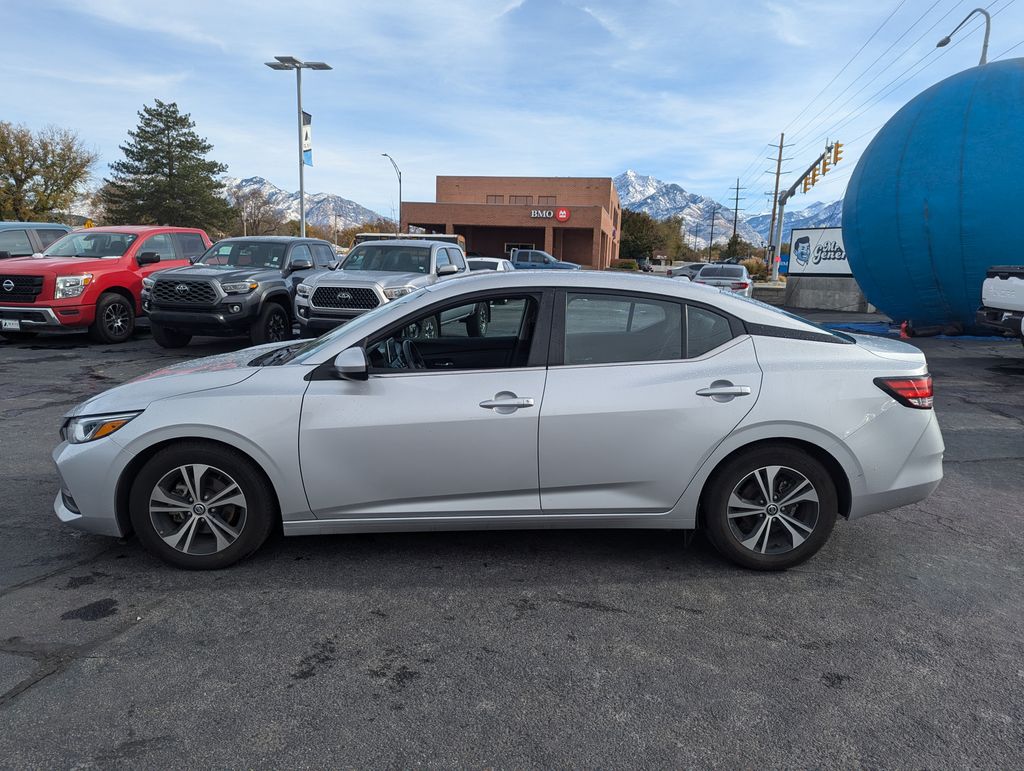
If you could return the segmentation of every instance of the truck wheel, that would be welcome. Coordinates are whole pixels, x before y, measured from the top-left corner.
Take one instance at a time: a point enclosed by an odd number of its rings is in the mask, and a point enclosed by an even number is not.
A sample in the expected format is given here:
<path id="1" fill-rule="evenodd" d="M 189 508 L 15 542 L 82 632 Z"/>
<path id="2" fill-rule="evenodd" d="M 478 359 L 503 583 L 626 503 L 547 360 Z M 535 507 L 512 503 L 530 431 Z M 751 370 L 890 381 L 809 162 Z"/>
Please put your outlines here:
<path id="1" fill-rule="evenodd" d="M 418 337 L 432 339 L 438 337 L 440 325 L 438 316 L 432 316 L 422 320 L 419 324 L 419 332 Z"/>
<path id="2" fill-rule="evenodd" d="M 154 341 L 163 348 L 172 349 L 179 348 L 187 346 L 193 335 L 178 330 L 170 329 L 151 323 L 151 330 Z"/>
<path id="3" fill-rule="evenodd" d="M 468 336 L 475 337 L 481 337 L 485 336 L 490 319 L 490 307 L 485 303 L 478 303 L 475 308 L 474 312 L 466 321 Z"/>
<path id="4" fill-rule="evenodd" d="M 124 342 L 130 338 L 134 330 L 135 324 L 135 311 L 132 302 L 121 295 L 113 292 L 107 292 L 102 295 L 97 303 L 94 322 L 88 329 L 88 333 L 91 339 L 97 342 L 110 344 Z"/>
<path id="5" fill-rule="evenodd" d="M 262 309 L 259 315 L 250 328 L 250 338 L 253 345 L 283 341 L 292 338 L 291 321 L 287 313 L 281 306 L 274 302 L 268 302 Z"/>

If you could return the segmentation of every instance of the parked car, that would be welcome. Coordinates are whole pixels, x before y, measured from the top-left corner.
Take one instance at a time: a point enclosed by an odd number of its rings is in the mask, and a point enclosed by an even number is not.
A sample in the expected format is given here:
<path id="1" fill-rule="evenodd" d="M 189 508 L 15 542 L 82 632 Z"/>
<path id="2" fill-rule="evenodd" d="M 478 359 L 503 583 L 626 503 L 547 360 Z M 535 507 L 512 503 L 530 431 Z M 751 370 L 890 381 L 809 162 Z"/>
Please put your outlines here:
<path id="1" fill-rule="evenodd" d="M 510 260 L 515 268 L 535 270 L 539 269 L 550 270 L 580 270 L 581 266 L 575 263 L 559 260 L 542 250 L 528 249 L 516 249 L 511 252 Z"/>
<path id="2" fill-rule="evenodd" d="M 315 340 L 279 343 L 170 366 L 95 396 L 67 412 L 54 456 L 61 481 L 54 508 L 61 521 L 83 530 L 118 537 L 134 531 L 143 545 L 164 561 L 187 568 L 222 568 L 252 553 L 278 527 L 287 535 L 416 530 L 599 528 L 703 529 L 722 555 L 745 567 L 774 571 L 796 565 L 822 548 L 838 517 L 853 519 L 925 499 L 942 479 L 943 440 L 932 408 L 932 384 L 924 354 L 899 340 L 835 333 L 737 295 L 636 274 L 516 271 L 505 277 L 486 271 L 458 281 L 444 281 L 394 299 Z M 424 322 L 451 311 L 506 299 L 485 335 L 471 339 L 458 327 L 424 338 Z"/>
<path id="3" fill-rule="evenodd" d="M 701 269 L 709 263 L 699 262 L 688 262 L 680 265 L 668 268 L 666 275 L 673 278 L 685 277 L 692 280 Z"/>
<path id="4" fill-rule="evenodd" d="M 0 334 L 9 339 L 24 339 L 43 331 L 84 328 L 95 341 L 117 343 L 127 340 L 134 330 L 136 316 L 142 312 L 141 299 L 142 279 L 156 271 L 189 264 L 189 260 L 202 254 L 211 244 L 206 233 L 199 229 L 152 226 L 119 226 L 85 229 L 70 233 L 48 246 L 41 255 L 0 261 Z"/>
<path id="5" fill-rule="evenodd" d="M 455 244 L 441 241 L 406 239 L 366 241 L 353 248 L 336 272 L 316 275 L 298 285 L 295 301 L 295 313 L 304 337 L 312 337 L 338 326 L 368 311 L 420 289 L 454 277 L 467 276 L 470 270 L 462 249 Z M 437 337 L 441 325 L 463 322 L 471 336 L 483 336 L 489 321 L 490 307 L 482 304 L 449 311 L 436 318 L 424 320 L 422 334 L 426 337 Z"/>
<path id="6" fill-rule="evenodd" d="M 0 259 L 28 256 L 43 252 L 48 246 L 73 230 L 68 226 L 54 223 L 16 222 L 0 222 Z"/>
<path id="7" fill-rule="evenodd" d="M 706 264 L 699 271 L 693 279 L 694 283 L 703 284 L 717 288 L 728 290 L 746 297 L 751 297 L 753 292 L 753 282 L 745 266 L 739 265 Z"/>
<path id="8" fill-rule="evenodd" d="M 638 267 L 641 272 L 649 273 L 654 271 L 653 263 L 649 260 L 639 260 L 638 263 Z"/>
<path id="9" fill-rule="evenodd" d="M 186 346 L 194 335 L 247 336 L 255 344 L 284 340 L 292 337 L 294 299 L 296 286 L 316 272 L 330 270 L 337 266 L 337 258 L 330 243 L 319 239 L 268 236 L 231 238 L 218 241 L 192 265 L 162 272 L 143 281 L 143 306 L 150 318 L 154 340 L 165 349 Z"/>
<path id="10" fill-rule="evenodd" d="M 506 272 L 514 270 L 514 266 L 509 260 L 501 258 L 481 257 L 467 257 L 466 261 L 470 271 L 493 270 L 493 271 Z"/>
<path id="11" fill-rule="evenodd" d="M 1016 266 L 995 266 L 988 269 L 982 287 L 982 304 L 976 314 L 976 322 L 981 325 L 1024 340 L 1024 282 L 1024 265 Z"/>

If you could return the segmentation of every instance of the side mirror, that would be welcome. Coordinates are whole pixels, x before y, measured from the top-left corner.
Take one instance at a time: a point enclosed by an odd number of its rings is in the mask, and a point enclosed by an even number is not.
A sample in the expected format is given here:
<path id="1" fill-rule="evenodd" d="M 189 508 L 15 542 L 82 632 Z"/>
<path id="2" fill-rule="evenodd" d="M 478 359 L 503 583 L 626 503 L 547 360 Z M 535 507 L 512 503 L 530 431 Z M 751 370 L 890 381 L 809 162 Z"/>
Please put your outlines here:
<path id="1" fill-rule="evenodd" d="M 313 262 L 310 258 L 304 257 L 298 257 L 292 259 L 289 264 L 287 272 L 289 273 L 304 270 L 308 270 L 314 267 Z"/>
<path id="2" fill-rule="evenodd" d="M 201 256 L 202 255 L 194 255 L 188 258 L 190 264 L 196 264 L 199 260 Z"/>
<path id="3" fill-rule="evenodd" d="M 338 269 L 340 262 L 336 260 L 331 262 L 328 266 L 329 270 L 333 271 Z"/>
<path id="4" fill-rule="evenodd" d="M 11 257 L 11 255 L 9 251 L 0 251 L 0 259 L 7 259 Z"/>
<path id="5" fill-rule="evenodd" d="M 364 349 L 360 347 L 352 347 L 343 351 L 335 357 L 333 364 L 335 375 L 342 379 L 364 381 L 368 379 L 368 372 L 369 366 Z"/>
<path id="6" fill-rule="evenodd" d="M 438 267 L 436 273 L 439 277 L 444 276 L 455 274 L 459 272 L 459 268 L 455 265 L 451 264 L 447 264 Z"/>
<path id="7" fill-rule="evenodd" d="M 156 252 L 151 251 L 147 252 L 143 252 L 136 256 L 136 261 L 139 266 L 141 266 L 158 263 L 161 260 L 160 255 Z"/>

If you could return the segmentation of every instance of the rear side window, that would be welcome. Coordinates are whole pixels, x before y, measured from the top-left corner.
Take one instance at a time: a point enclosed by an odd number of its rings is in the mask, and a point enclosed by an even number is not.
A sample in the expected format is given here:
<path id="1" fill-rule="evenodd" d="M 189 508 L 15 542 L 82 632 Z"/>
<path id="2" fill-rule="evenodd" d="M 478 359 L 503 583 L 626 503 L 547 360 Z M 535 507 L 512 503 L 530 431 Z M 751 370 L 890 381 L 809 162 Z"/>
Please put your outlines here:
<path id="1" fill-rule="evenodd" d="M 176 241 L 182 257 L 186 259 L 198 258 L 204 254 L 207 248 L 202 236 L 196 233 L 177 233 L 172 236 Z"/>
<path id="2" fill-rule="evenodd" d="M 712 311 L 696 306 L 686 306 L 687 335 L 686 358 L 692 358 L 700 356 L 716 348 L 732 339 L 732 332 L 730 323 L 728 318 Z"/>
<path id="3" fill-rule="evenodd" d="M 44 249 L 65 235 L 66 235 L 66 231 L 49 229 L 38 229 L 36 233 Z"/>
<path id="4" fill-rule="evenodd" d="M 682 306 L 677 303 L 624 295 L 569 293 L 566 300 L 564 362 L 568 365 L 619 363 L 682 359 Z"/>
<path id="5" fill-rule="evenodd" d="M 29 240 L 27 232 L 23 229 L 17 229 L 15 230 L 6 230 L 0 231 L 0 251 L 4 251 L 9 252 L 11 256 L 24 256 L 31 255 L 34 251 Z"/>

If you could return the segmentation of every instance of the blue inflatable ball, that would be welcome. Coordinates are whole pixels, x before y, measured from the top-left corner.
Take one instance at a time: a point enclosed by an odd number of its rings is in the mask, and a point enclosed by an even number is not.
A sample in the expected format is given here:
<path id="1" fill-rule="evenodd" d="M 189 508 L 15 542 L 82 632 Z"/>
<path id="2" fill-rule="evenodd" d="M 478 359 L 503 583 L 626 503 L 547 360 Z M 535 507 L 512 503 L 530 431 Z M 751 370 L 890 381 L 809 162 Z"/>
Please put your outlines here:
<path id="1" fill-rule="evenodd" d="M 876 135 L 860 159 L 851 178 L 843 203 L 843 237 L 852 271 L 868 300 L 896 322 L 909 321 L 912 326 L 957 325 L 970 330 L 981 301 L 981 287 L 987 267 L 998 264 L 1024 264 L 1021 205 L 1024 200 L 1024 59 L 1018 58 L 975 67 L 954 75 L 918 95 L 895 114 Z"/>

